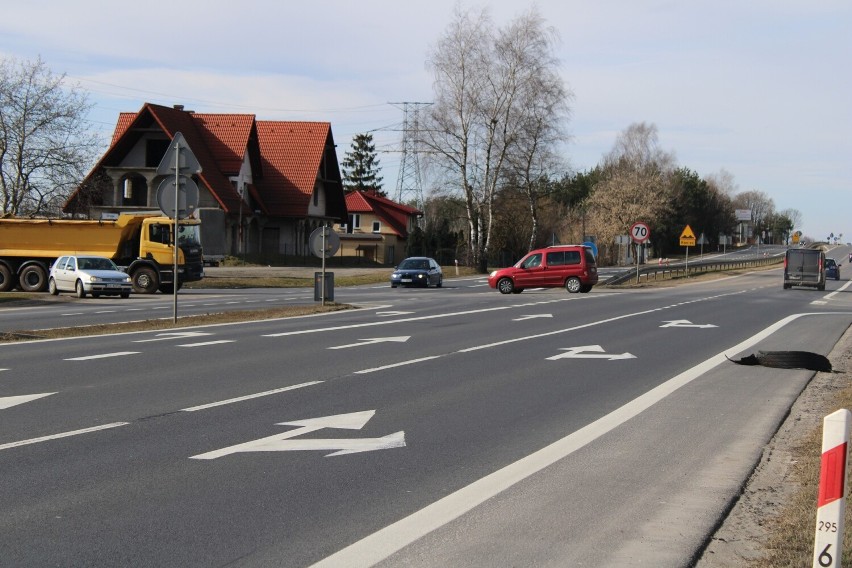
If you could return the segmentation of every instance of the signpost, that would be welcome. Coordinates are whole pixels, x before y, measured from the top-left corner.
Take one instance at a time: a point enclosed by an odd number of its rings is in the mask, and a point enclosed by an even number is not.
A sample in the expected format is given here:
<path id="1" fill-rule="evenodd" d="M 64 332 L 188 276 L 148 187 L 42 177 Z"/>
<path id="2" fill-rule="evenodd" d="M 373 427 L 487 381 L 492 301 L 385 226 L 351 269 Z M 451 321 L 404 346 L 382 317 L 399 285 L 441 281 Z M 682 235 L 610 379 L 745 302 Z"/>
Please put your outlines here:
<path id="1" fill-rule="evenodd" d="M 689 225 L 686 225 L 682 232 L 680 236 L 680 246 L 686 247 L 685 269 L 686 273 L 686 277 L 688 278 L 688 254 L 690 246 L 695 246 L 696 242 L 696 237 L 693 231 Z"/>
<path id="2" fill-rule="evenodd" d="M 329 226 L 323 225 L 312 232 L 309 238 L 310 249 L 314 255 L 322 258 L 322 269 L 318 283 L 315 283 L 315 289 L 319 283 L 321 303 L 323 307 L 327 298 L 333 301 L 333 272 L 332 275 L 332 292 L 329 296 L 326 292 L 326 267 L 325 260 L 337 253 L 340 247 L 340 237 Z M 315 294 L 315 300 L 318 299 Z"/>
<path id="3" fill-rule="evenodd" d="M 637 246 L 636 263 L 637 285 L 640 279 L 639 268 L 639 246 L 647 242 L 650 237 L 650 230 L 647 224 L 640 222 L 634 222 L 630 229 L 630 236 Z"/>
<path id="4" fill-rule="evenodd" d="M 173 270 L 173 323 L 177 323 L 177 296 L 179 284 L 178 269 L 178 254 L 179 246 L 178 239 L 179 219 L 188 217 L 197 206 L 199 198 L 197 184 L 188 176 L 200 174 L 202 170 L 199 162 L 192 152 L 181 133 L 177 131 L 168 149 L 157 168 L 156 174 L 166 176 L 174 172 L 173 182 L 167 178 L 161 183 L 158 189 L 157 200 L 163 214 L 174 219 L 173 236 L 174 255 Z M 172 209 L 171 191 L 174 191 Z"/>

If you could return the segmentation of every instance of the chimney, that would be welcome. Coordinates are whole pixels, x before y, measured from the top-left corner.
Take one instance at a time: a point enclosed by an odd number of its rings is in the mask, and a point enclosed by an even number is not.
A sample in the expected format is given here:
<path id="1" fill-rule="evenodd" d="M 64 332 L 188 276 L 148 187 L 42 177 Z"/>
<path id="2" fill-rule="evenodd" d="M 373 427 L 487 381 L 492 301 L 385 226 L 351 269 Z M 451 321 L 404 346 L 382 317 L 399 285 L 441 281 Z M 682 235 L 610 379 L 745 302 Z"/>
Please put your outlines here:
<path id="1" fill-rule="evenodd" d="M 176 104 L 172 106 L 175 110 L 182 111 L 184 110 L 184 105 L 180 104 Z"/>

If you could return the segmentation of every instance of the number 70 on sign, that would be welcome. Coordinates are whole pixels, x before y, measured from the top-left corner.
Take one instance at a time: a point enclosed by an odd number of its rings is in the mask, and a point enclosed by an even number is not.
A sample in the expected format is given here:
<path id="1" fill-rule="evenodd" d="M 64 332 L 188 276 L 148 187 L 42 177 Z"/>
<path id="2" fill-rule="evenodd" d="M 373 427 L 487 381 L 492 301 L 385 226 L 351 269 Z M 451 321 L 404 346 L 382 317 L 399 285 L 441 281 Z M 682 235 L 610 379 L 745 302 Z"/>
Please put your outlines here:
<path id="1" fill-rule="evenodd" d="M 644 223 L 640 222 L 636 222 L 631 225 L 630 231 L 630 235 L 632 239 L 635 243 L 640 244 L 645 243 L 650 237 L 650 231 L 648 226 Z"/>

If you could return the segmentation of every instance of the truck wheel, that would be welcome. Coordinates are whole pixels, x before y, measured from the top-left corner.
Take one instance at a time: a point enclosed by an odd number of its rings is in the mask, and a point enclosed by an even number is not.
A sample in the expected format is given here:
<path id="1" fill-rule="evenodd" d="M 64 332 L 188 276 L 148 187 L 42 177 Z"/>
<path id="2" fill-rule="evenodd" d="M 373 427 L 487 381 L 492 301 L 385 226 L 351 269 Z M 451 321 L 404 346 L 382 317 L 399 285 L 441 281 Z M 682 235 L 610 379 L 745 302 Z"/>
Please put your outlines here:
<path id="1" fill-rule="evenodd" d="M 149 267 L 143 267 L 136 270 L 131 277 L 132 278 L 133 292 L 140 293 L 152 294 L 156 292 L 159 286 L 159 279 L 155 270 Z"/>
<path id="2" fill-rule="evenodd" d="M 0 264 L 0 292 L 4 292 L 9 291 L 13 289 L 15 285 L 15 279 L 11 270 L 4 264 Z"/>
<path id="3" fill-rule="evenodd" d="M 76 294 L 77 298 L 85 298 L 86 294 L 82 281 L 78 280 L 77 280 L 75 288 L 76 290 Z"/>
<path id="4" fill-rule="evenodd" d="M 19 275 L 19 284 L 22 290 L 26 292 L 38 292 L 46 290 L 47 286 L 47 274 L 45 270 L 42 266 L 35 264 L 31 264 L 24 268 Z"/>

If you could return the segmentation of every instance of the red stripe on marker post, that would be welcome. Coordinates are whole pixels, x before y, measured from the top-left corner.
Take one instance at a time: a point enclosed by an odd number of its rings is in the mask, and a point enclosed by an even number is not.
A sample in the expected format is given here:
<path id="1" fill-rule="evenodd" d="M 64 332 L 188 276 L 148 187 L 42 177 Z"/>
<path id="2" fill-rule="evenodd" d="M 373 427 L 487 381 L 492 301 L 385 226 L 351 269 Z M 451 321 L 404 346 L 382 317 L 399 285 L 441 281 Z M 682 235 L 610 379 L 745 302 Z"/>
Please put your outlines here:
<path id="1" fill-rule="evenodd" d="M 813 568 L 839 568 L 841 564 L 842 548 L 844 529 L 847 455 L 852 415 L 849 410 L 841 409 L 825 417 L 823 423 L 822 455 L 818 499 L 817 519 L 813 563 Z"/>
<path id="2" fill-rule="evenodd" d="M 845 487 L 847 452 L 848 443 L 844 443 L 822 453 L 820 480 L 818 502 L 818 507 L 822 507 L 827 504 L 844 497 L 845 493 Z"/>

